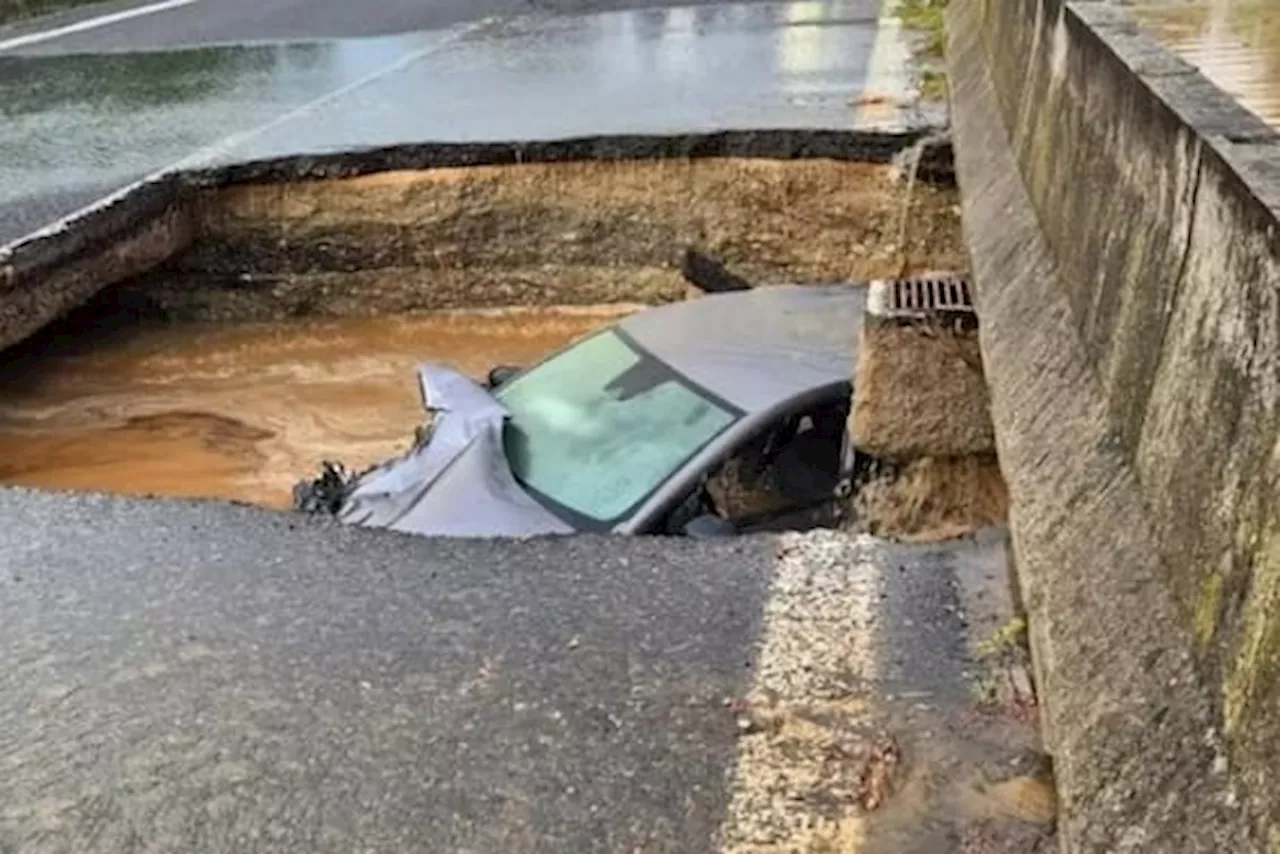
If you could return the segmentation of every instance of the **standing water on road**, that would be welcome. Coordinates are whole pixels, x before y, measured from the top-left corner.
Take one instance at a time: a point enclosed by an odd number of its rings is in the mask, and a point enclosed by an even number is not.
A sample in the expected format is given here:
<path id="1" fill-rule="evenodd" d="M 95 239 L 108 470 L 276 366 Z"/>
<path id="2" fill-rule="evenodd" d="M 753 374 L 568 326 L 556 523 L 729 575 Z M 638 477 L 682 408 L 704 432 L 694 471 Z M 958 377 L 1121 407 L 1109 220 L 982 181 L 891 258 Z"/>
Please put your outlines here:
<path id="1" fill-rule="evenodd" d="M 1129 0 L 1136 18 L 1172 50 L 1197 67 L 1214 83 L 1237 98 L 1245 106 L 1274 127 L 1280 127 L 1280 5 L 1270 0 Z"/>
<path id="2" fill-rule="evenodd" d="M 415 370 L 422 361 L 441 361 L 477 377 L 498 363 L 527 363 L 622 315 L 626 308 L 612 307 L 451 313 L 354 319 L 232 325 L 124 326 L 86 333 L 42 336 L 0 368 L 0 481 L 27 486 L 239 500 L 282 508 L 290 506 L 292 484 L 328 458 L 358 467 L 374 463 L 405 448 L 423 417 Z"/>

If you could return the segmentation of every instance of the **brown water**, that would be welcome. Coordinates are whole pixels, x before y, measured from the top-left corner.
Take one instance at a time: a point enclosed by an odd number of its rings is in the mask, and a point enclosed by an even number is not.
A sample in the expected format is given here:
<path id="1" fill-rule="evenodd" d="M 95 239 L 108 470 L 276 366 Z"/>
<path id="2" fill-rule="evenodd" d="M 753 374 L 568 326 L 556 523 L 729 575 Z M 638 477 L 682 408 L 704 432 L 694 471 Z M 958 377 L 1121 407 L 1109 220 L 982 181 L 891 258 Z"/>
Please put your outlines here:
<path id="1" fill-rule="evenodd" d="M 1136 18 L 1172 50 L 1200 69 L 1208 78 L 1274 127 L 1280 127 L 1280 4 L 1274 0 L 1129 0 Z"/>
<path id="2" fill-rule="evenodd" d="M 624 314 L 626 308 L 603 308 L 442 314 L 268 324 L 127 327 L 47 337 L 10 356 L 0 371 L 0 482 L 43 487 L 237 500 L 287 508 L 293 483 L 327 459 L 361 467 L 403 450 L 423 417 L 415 370 L 422 361 L 441 361 L 477 377 L 499 363 L 526 363 Z"/>

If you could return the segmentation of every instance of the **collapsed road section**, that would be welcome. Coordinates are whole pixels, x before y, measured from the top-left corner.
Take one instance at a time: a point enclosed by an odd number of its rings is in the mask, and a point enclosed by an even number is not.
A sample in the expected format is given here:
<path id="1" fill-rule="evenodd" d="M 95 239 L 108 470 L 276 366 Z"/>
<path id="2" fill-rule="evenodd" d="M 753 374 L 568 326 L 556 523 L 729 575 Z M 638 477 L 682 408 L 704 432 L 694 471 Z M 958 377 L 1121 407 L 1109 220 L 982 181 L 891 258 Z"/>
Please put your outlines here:
<path id="1" fill-rule="evenodd" d="M 5 344 L 36 335 L 9 351 L 0 404 L 0 479 L 25 485 L 226 498 L 287 507 L 293 482 L 331 459 L 359 469 L 400 450 L 422 420 L 414 372 L 420 361 L 440 361 L 480 378 L 494 365 L 527 363 L 642 306 L 682 300 L 688 295 L 688 250 L 716 260 L 742 280 L 763 284 L 855 282 L 895 274 L 906 265 L 962 267 L 956 201 L 944 152 L 931 150 L 910 198 L 889 162 L 915 135 L 778 132 L 465 146 L 432 145 L 260 163 L 173 177 L 56 232 L 10 249 L 4 268 L 11 283 L 0 310 Z M 850 347 L 856 331 L 828 330 Z"/>

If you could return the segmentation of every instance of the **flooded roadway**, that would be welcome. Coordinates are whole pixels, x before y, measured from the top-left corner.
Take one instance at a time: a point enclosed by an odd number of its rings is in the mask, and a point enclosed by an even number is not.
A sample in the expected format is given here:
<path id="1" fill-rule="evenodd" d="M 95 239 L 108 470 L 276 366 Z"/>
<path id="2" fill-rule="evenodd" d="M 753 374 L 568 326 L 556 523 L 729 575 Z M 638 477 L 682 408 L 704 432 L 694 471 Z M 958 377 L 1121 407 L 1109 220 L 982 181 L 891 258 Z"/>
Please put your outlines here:
<path id="1" fill-rule="evenodd" d="M 1242 104 L 1274 127 L 1280 128 L 1280 5 L 1270 0 L 1135 0 L 1131 4 L 1135 17 L 1169 48 L 1198 68 L 1215 84 L 1238 99 Z"/>
<path id="2" fill-rule="evenodd" d="M 404 449 L 423 416 L 414 370 L 421 361 L 441 361 L 478 377 L 498 363 L 527 363 L 624 313 L 626 308 L 614 307 L 458 313 L 268 324 L 119 327 L 95 333 L 46 337 L 28 346 L 0 370 L 0 482 L 42 487 L 239 500 L 283 508 L 289 505 L 293 483 L 330 459 L 361 467 Z"/>

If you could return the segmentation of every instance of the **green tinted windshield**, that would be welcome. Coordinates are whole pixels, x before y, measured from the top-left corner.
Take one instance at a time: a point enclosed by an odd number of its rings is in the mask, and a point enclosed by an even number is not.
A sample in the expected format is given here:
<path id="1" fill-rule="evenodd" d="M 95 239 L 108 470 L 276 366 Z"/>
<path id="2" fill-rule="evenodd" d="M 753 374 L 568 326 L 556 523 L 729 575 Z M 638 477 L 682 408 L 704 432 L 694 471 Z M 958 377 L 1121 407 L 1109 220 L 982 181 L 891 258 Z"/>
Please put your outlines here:
<path id="1" fill-rule="evenodd" d="M 582 341 L 501 387 L 495 394 L 510 413 L 505 432 L 505 452 L 515 477 L 532 492 L 593 523 L 617 522 L 739 416 L 737 412 L 696 387 L 661 362 L 633 346 L 612 329 Z"/>

